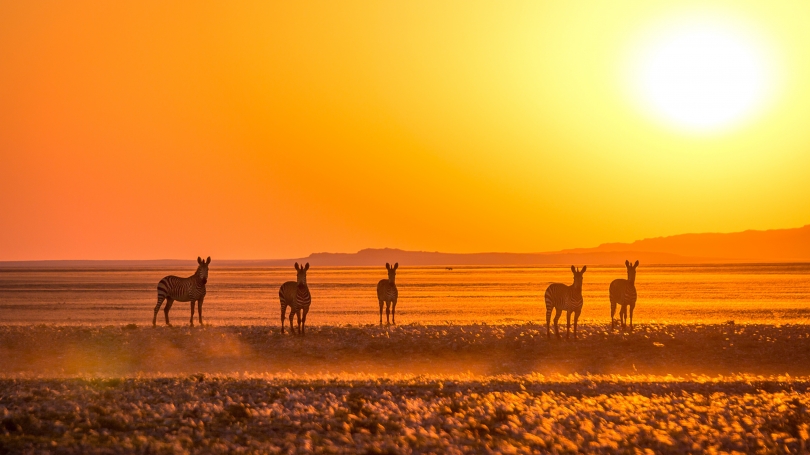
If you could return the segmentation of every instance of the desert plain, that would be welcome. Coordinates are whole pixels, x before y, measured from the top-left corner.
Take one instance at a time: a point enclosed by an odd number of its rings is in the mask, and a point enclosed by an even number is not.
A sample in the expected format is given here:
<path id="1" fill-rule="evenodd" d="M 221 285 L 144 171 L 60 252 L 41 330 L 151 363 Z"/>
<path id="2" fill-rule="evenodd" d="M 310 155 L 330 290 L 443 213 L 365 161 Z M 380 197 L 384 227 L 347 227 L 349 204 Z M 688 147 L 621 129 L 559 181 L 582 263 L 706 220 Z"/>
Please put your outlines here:
<path id="1" fill-rule="evenodd" d="M 634 329 L 611 328 L 605 288 L 623 269 L 591 266 L 584 287 L 585 304 L 576 339 L 547 335 L 541 295 L 548 282 L 569 280 L 565 268 L 404 268 L 397 280 L 401 295 L 396 324 L 381 324 L 373 290 L 380 271 L 373 268 L 331 268 L 309 276 L 314 300 L 305 336 L 280 333 L 277 286 L 290 275 L 286 269 L 213 271 L 203 326 L 189 327 L 187 304 L 177 302 L 170 312 L 172 327 L 166 327 L 160 311 L 157 328 L 152 326 L 154 284 L 165 270 L 0 271 L 0 451 L 11 453 L 651 453 L 795 453 L 808 450 L 810 375 L 809 266 L 735 266 L 640 268 Z"/>

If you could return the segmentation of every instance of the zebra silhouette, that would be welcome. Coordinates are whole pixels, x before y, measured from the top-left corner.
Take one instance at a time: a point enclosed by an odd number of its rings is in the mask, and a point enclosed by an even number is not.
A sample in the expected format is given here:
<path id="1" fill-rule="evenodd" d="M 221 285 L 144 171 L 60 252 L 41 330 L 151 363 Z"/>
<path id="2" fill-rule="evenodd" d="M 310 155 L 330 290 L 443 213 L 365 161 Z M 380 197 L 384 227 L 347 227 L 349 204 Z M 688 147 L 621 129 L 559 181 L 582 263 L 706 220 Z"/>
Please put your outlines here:
<path id="1" fill-rule="evenodd" d="M 627 311 L 629 306 L 630 331 L 633 327 L 633 313 L 637 299 L 637 294 L 635 286 L 636 269 L 639 264 L 638 260 L 633 264 L 626 260 L 625 264 L 627 271 L 627 279 L 617 279 L 612 281 L 609 288 L 609 295 L 611 307 L 611 330 L 613 330 L 615 322 L 614 317 L 617 304 L 621 306 L 620 313 L 621 326 L 623 330 L 626 328 L 627 316 Z"/>
<path id="2" fill-rule="evenodd" d="M 194 325 L 194 316 L 195 300 L 197 304 L 200 325 L 203 324 L 202 310 L 203 302 L 206 292 L 206 286 L 211 258 L 209 257 L 204 261 L 199 257 L 197 258 L 198 266 L 196 272 L 192 276 L 185 278 L 181 278 L 173 275 L 164 277 L 159 283 L 157 287 L 157 304 L 154 310 L 153 321 L 153 327 L 156 326 L 156 319 L 161 306 L 165 299 L 166 303 L 164 311 L 166 325 L 171 326 L 168 315 L 174 301 L 190 302 L 191 309 L 190 326 Z"/>
<path id="3" fill-rule="evenodd" d="M 382 317 L 383 305 L 385 302 L 386 316 L 386 323 L 390 324 L 392 321 L 395 325 L 395 309 L 398 297 L 398 291 L 395 282 L 396 271 L 398 267 L 398 263 L 395 263 L 392 268 L 389 263 L 386 263 L 386 268 L 388 272 L 388 279 L 383 279 L 378 282 L 377 289 L 377 295 L 379 303 L 380 317 L 380 325 L 382 325 Z M 389 321 L 389 313 L 391 317 L 391 321 Z"/>
<path id="4" fill-rule="evenodd" d="M 550 338 L 550 323 L 552 310 L 555 310 L 554 323 L 554 327 L 557 338 L 560 338 L 558 323 L 562 311 L 566 311 L 567 322 L 566 331 L 566 339 L 569 339 L 569 334 L 572 310 L 574 314 L 574 338 L 577 339 L 577 324 L 583 304 L 582 290 L 583 276 L 588 266 L 583 266 L 580 272 L 572 264 L 571 269 L 574 275 L 574 282 L 571 286 L 559 283 L 553 283 L 548 286 L 545 293 L 547 332 L 547 338 Z"/>
<path id="5" fill-rule="evenodd" d="M 295 266 L 297 273 L 297 281 L 289 281 L 282 284 L 279 290 L 279 294 L 281 313 L 281 333 L 284 334 L 285 316 L 288 305 L 290 308 L 289 321 L 291 333 L 295 333 L 293 322 L 294 315 L 297 319 L 298 333 L 304 335 L 306 317 L 310 307 L 311 302 L 311 298 L 306 279 L 306 273 L 310 266 L 308 262 L 301 268 L 296 261 Z"/>

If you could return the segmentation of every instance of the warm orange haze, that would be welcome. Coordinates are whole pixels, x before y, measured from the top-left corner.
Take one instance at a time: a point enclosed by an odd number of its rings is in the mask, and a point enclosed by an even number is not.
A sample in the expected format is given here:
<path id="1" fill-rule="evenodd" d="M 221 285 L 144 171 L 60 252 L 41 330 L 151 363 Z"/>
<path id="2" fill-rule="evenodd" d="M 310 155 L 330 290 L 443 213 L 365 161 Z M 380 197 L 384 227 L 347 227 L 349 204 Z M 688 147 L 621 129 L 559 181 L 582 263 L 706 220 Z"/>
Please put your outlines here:
<path id="1" fill-rule="evenodd" d="M 515 2 L 508 5 L 461 2 L 287 4 L 283 2 L 78 3 L 5 2 L 0 5 L 0 124 L 0 260 L 193 258 L 200 254 L 231 259 L 300 257 L 318 251 L 353 252 L 368 247 L 455 252 L 540 252 L 693 232 L 719 232 L 798 227 L 810 223 L 810 187 L 806 183 L 810 137 L 804 124 L 810 113 L 809 32 L 804 21 L 810 10 L 805 2 L 613 2 L 602 4 Z M 668 64 L 718 76 L 685 88 L 665 78 L 676 73 Z M 703 50 L 684 64 L 683 48 Z"/>
<path id="2" fill-rule="evenodd" d="M 259 453 L 387 454 L 472 453 L 806 453 L 810 448 L 810 167 L 810 27 L 810 3 L 801 1 L 515 2 L 442 1 L 44 2 L 0 2 L 0 454 Z"/>

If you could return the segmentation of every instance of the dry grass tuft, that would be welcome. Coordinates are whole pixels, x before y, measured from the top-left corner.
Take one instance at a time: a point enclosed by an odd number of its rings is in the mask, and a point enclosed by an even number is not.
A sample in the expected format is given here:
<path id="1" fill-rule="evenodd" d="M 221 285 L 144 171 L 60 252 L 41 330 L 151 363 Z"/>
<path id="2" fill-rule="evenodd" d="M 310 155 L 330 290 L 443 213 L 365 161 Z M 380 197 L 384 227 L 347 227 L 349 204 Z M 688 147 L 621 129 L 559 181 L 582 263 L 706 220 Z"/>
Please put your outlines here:
<path id="1" fill-rule="evenodd" d="M 578 376 L 554 383 L 537 376 L 451 380 L 439 377 L 416 377 L 408 379 L 238 379 L 215 376 L 197 375 L 186 377 L 139 379 L 0 380 L 0 451 L 19 452 L 56 451 L 63 453 L 226 453 L 234 450 L 273 453 L 470 453 L 624 453 L 636 449 L 664 453 L 720 451 L 795 453 L 807 449 L 810 420 L 810 379 L 744 377 L 691 380 L 668 379 L 650 383 L 646 377 L 617 378 Z"/>

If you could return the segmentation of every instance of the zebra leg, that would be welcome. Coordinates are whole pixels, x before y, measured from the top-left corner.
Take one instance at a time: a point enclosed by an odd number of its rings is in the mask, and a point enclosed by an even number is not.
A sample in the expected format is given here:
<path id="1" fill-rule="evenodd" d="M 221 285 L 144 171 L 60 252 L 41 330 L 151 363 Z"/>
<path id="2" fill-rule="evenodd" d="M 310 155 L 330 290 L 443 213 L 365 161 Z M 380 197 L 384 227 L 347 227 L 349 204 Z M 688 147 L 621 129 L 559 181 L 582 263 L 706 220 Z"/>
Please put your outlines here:
<path id="1" fill-rule="evenodd" d="M 566 326 L 566 340 L 569 339 L 570 333 L 571 313 L 570 309 L 569 311 L 566 311 L 566 319 L 567 317 Z"/>
<path id="2" fill-rule="evenodd" d="M 287 306 L 282 300 L 281 305 L 281 331 L 282 335 L 284 333 L 285 319 L 287 307 Z M 292 330 L 292 327 L 289 328 Z"/>
<path id="3" fill-rule="evenodd" d="M 574 314 L 574 326 L 573 331 L 575 341 L 578 337 L 577 336 L 577 331 L 578 319 L 580 315 L 581 309 L 580 311 L 576 311 Z"/>
<path id="4" fill-rule="evenodd" d="M 384 302 L 383 300 L 379 300 L 379 304 L 380 320 L 380 325 L 381 327 L 383 323 L 382 320 L 383 308 Z"/>
<path id="5" fill-rule="evenodd" d="M 299 308 L 295 313 L 296 315 L 296 319 L 298 331 L 298 334 L 301 335 L 302 333 L 302 322 L 301 317 L 302 309 Z"/>
<path id="6" fill-rule="evenodd" d="M 191 299 L 190 304 L 191 315 L 190 318 L 190 326 L 193 327 L 194 325 L 193 321 L 194 321 L 195 301 Z"/>
<path id="7" fill-rule="evenodd" d="M 291 309 L 291 311 L 289 315 L 289 320 L 290 330 L 291 334 L 295 335 L 295 326 L 293 325 L 293 321 L 295 313 L 296 313 L 294 309 Z"/>
<path id="8" fill-rule="evenodd" d="M 153 321 L 153 327 L 157 326 L 156 325 L 156 319 L 161 306 L 162 305 L 165 298 L 159 295 L 158 294 L 157 304 L 154 310 Z"/>
<path id="9" fill-rule="evenodd" d="M 627 307 L 624 305 L 622 305 L 620 311 L 620 320 L 622 328 L 622 331 L 624 331 L 626 327 L 626 323 L 627 315 L 626 316 L 627 311 Z"/>
<path id="10" fill-rule="evenodd" d="M 612 301 L 611 302 L 611 331 L 613 331 L 615 326 L 615 319 L 614 319 L 616 308 L 616 303 Z"/>
<path id="11" fill-rule="evenodd" d="M 201 327 L 203 324 L 202 308 L 203 304 L 203 298 L 200 298 L 197 302 L 198 313 L 199 323 Z"/>
<path id="12" fill-rule="evenodd" d="M 397 302 L 398 301 L 394 300 L 392 302 L 391 308 L 392 320 L 392 324 L 396 325 L 395 318 L 395 310 Z"/>
<path id="13" fill-rule="evenodd" d="M 551 338 L 550 337 L 550 324 L 551 318 L 552 308 L 547 306 L 546 316 L 547 330 L 547 339 Z"/>
<path id="14" fill-rule="evenodd" d="M 306 307 L 302 310 L 301 326 L 301 330 L 302 336 L 305 332 L 305 327 L 306 317 L 309 310 L 309 309 L 310 308 Z"/>
<path id="15" fill-rule="evenodd" d="M 631 305 L 630 308 L 630 331 L 632 332 L 634 327 L 633 324 L 632 319 L 633 321 L 633 316 L 634 306 L 636 305 Z"/>
<path id="16" fill-rule="evenodd" d="M 166 301 L 166 305 L 164 308 L 164 313 L 166 325 L 171 327 L 171 325 L 169 321 L 169 317 L 168 315 L 171 307 L 174 301 L 173 299 L 167 297 Z"/>
<path id="17" fill-rule="evenodd" d="M 559 328 L 558 326 L 558 322 L 561 316 L 562 312 L 559 308 L 555 308 L 554 323 L 555 334 L 558 339 L 560 338 Z"/>
<path id="18" fill-rule="evenodd" d="M 386 325 L 390 325 L 390 311 L 391 303 L 390 301 L 386 301 L 385 304 L 386 308 Z"/>

